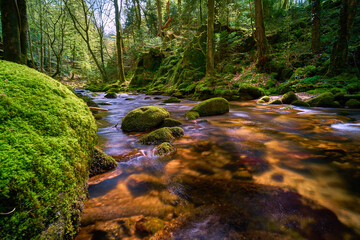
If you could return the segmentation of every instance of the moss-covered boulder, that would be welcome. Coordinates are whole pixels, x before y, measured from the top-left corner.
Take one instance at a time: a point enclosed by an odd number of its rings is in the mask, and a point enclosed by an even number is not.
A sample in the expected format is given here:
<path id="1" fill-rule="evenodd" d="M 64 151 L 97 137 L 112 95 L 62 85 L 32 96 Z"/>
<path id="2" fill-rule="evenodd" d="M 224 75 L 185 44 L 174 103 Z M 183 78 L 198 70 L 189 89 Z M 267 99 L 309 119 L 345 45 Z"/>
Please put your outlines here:
<path id="1" fill-rule="evenodd" d="M 248 84 L 244 84 L 239 87 L 237 95 L 241 96 L 240 97 L 240 100 L 249 100 L 256 99 L 261 97 L 265 94 L 264 90 L 258 87 Z"/>
<path id="2" fill-rule="evenodd" d="M 296 100 L 296 101 L 291 102 L 291 105 L 297 106 L 310 107 L 310 105 L 306 102 L 300 100 Z"/>
<path id="3" fill-rule="evenodd" d="M 95 121 L 87 105 L 67 88 L 57 81 L 26 66 L 0 60 L 0 212 L 10 214 L 0 216 L 0 239 L 72 239 L 76 232 L 81 211 L 82 202 L 86 197 L 86 187 L 90 164 L 96 139 L 96 126 Z"/>
<path id="4" fill-rule="evenodd" d="M 274 100 L 268 103 L 271 104 L 283 104 L 281 100 L 282 99 L 278 99 Z"/>
<path id="5" fill-rule="evenodd" d="M 325 92 L 316 97 L 312 98 L 306 102 L 311 106 L 326 107 L 337 107 L 338 105 L 338 103 L 334 101 L 334 95 L 330 92 Z"/>
<path id="6" fill-rule="evenodd" d="M 186 119 L 189 120 L 194 120 L 200 117 L 199 113 L 194 111 L 187 111 L 185 114 Z"/>
<path id="7" fill-rule="evenodd" d="M 164 127 L 159 129 L 158 129 L 142 137 L 138 142 L 142 144 L 148 145 L 155 144 L 160 144 L 164 142 L 170 142 L 174 140 L 175 138 L 180 137 L 184 135 L 184 131 L 182 128 L 178 127 Z"/>
<path id="8" fill-rule="evenodd" d="M 281 98 L 283 104 L 290 104 L 295 101 L 298 100 L 298 99 L 296 95 L 293 91 L 289 91 L 291 92 L 288 92 L 282 96 L 282 100 Z"/>
<path id="9" fill-rule="evenodd" d="M 108 98 L 117 98 L 117 94 L 114 92 L 109 92 L 103 97 Z"/>
<path id="10" fill-rule="evenodd" d="M 90 176 L 92 176 L 108 171 L 113 169 L 117 166 L 117 162 L 114 159 L 114 158 L 106 154 L 100 149 L 97 147 L 95 147 L 94 152 L 94 153 L 90 169 Z"/>
<path id="11" fill-rule="evenodd" d="M 155 128 L 160 126 L 163 122 L 165 118 L 169 118 L 170 114 L 164 107 L 149 106 L 145 106 L 133 110 L 128 113 L 122 120 L 121 129 L 126 132 L 144 132 Z"/>
<path id="12" fill-rule="evenodd" d="M 220 115 L 229 112 L 229 104 L 227 100 L 221 97 L 216 97 L 218 98 L 212 98 L 204 101 L 198 104 L 191 109 L 190 112 L 195 112 L 199 113 L 200 116 L 205 116 Z"/>
<path id="13" fill-rule="evenodd" d="M 155 148 L 155 154 L 161 156 L 163 156 L 171 154 L 175 152 L 176 150 L 177 149 L 170 144 L 171 143 L 165 142 L 159 145 Z"/>
<path id="14" fill-rule="evenodd" d="M 265 104 L 266 102 L 264 100 L 260 99 L 259 100 L 258 99 L 256 103 L 259 104 Z"/>
<path id="15" fill-rule="evenodd" d="M 270 97 L 268 96 L 264 96 L 259 99 L 260 100 L 261 100 L 265 102 L 269 102 L 270 101 Z"/>
<path id="16" fill-rule="evenodd" d="M 164 101 L 164 103 L 179 103 L 182 101 L 176 97 L 170 97 L 170 98 Z"/>
<path id="17" fill-rule="evenodd" d="M 167 119 L 164 119 L 162 126 L 163 127 L 173 127 L 182 125 L 183 124 L 179 121 L 175 119 L 169 118 L 165 118 Z"/>
<path id="18" fill-rule="evenodd" d="M 352 99 L 348 100 L 345 104 L 346 107 L 353 108 L 360 108 L 360 101 L 355 99 Z"/>

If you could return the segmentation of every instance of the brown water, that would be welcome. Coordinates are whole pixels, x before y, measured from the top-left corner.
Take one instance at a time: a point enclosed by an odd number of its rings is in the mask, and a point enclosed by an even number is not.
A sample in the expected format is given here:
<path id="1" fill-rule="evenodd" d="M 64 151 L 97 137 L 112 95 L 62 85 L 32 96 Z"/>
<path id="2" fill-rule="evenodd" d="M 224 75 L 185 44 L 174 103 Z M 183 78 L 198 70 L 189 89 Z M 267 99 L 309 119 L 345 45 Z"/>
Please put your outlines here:
<path id="1" fill-rule="evenodd" d="M 360 111 L 351 111 L 348 117 L 338 115 L 339 109 L 301 108 L 286 110 L 279 106 L 261 106 L 251 102 L 231 102 L 230 113 L 219 116 L 207 117 L 192 121 L 186 121 L 183 114 L 197 102 L 184 100 L 180 103 L 161 104 L 167 97 L 157 100 L 150 96 L 121 94 L 117 99 L 106 99 L 101 94 L 93 99 L 99 103 L 106 102 L 112 105 L 102 105 L 110 111 L 100 113 L 98 123 L 99 146 L 108 154 L 121 161 L 115 170 L 89 179 L 89 191 L 90 199 L 86 201 L 81 223 L 81 229 L 76 239 L 260 239 L 360 239 L 360 179 Z M 135 143 L 142 134 L 124 134 L 119 127 L 122 119 L 129 110 L 148 105 L 160 105 L 166 107 L 172 117 L 181 121 L 186 135 L 174 142 L 177 152 L 170 157 L 160 158 L 152 153 L 154 146 L 146 146 Z M 129 101 L 127 97 L 135 99 Z"/>

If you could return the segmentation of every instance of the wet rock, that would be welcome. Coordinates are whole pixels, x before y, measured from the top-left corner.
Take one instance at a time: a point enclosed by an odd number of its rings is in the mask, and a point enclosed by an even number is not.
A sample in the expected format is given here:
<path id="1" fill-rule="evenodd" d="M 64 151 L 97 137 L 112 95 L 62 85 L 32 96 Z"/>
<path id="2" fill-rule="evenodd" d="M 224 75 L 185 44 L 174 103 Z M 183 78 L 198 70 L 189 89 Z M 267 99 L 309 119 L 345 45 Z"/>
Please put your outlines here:
<path id="1" fill-rule="evenodd" d="M 171 145 L 170 143 L 166 142 L 163 143 L 159 145 L 155 148 L 155 154 L 161 156 L 163 156 L 171 154 L 175 152 L 176 152 L 176 148 Z"/>
<path id="2" fill-rule="evenodd" d="M 138 141 L 139 143 L 148 145 L 155 144 L 159 144 L 165 142 L 170 142 L 174 140 L 175 138 L 180 137 L 184 135 L 184 132 L 182 128 L 178 127 L 163 127 L 152 132 L 143 137 Z"/>
<path id="3" fill-rule="evenodd" d="M 162 125 L 164 127 L 173 127 L 182 125 L 183 124 L 179 121 L 175 119 L 170 118 L 166 118 L 165 120 L 164 118 L 164 121 Z"/>
<path id="4" fill-rule="evenodd" d="M 233 178 L 237 179 L 246 180 L 250 180 L 252 179 L 252 175 L 248 172 L 250 171 L 244 170 L 239 170 L 241 171 L 237 171 L 232 174 Z"/>
<path id="5" fill-rule="evenodd" d="M 319 96 L 312 98 L 306 102 L 311 106 L 326 107 L 339 107 L 339 103 L 335 101 L 334 100 L 334 95 L 330 92 L 326 92 L 324 93 L 319 95 Z"/>
<path id="6" fill-rule="evenodd" d="M 257 104 L 265 104 L 266 102 L 265 101 L 260 99 L 261 100 L 257 100 Z"/>
<path id="7" fill-rule="evenodd" d="M 290 91 L 283 95 L 281 100 L 283 104 L 289 104 L 297 100 L 298 100 L 298 99 L 296 95 L 293 91 Z"/>
<path id="8" fill-rule="evenodd" d="M 229 104 L 227 100 L 223 98 L 219 97 L 215 98 L 212 98 L 204 101 L 198 104 L 191 109 L 190 112 L 196 112 L 201 116 L 205 116 L 220 115 L 229 112 Z"/>
<path id="9" fill-rule="evenodd" d="M 241 85 L 238 90 L 238 95 L 240 96 L 240 100 L 250 100 L 259 98 L 264 95 L 264 90 L 255 86 L 247 84 L 243 84 L 245 85 Z"/>
<path id="10" fill-rule="evenodd" d="M 278 99 L 274 100 L 268 103 L 271 104 L 283 104 L 281 100 L 282 99 Z"/>
<path id="11" fill-rule="evenodd" d="M 115 156 L 112 157 L 118 162 L 124 162 L 136 157 L 143 156 L 143 154 L 138 150 L 131 150 L 131 151 Z"/>
<path id="12" fill-rule="evenodd" d="M 276 173 L 272 175 L 271 178 L 272 179 L 277 182 L 283 182 L 284 177 L 282 176 L 284 175 Z"/>
<path id="13" fill-rule="evenodd" d="M 345 104 L 346 107 L 351 108 L 360 108 L 360 101 L 355 99 L 352 99 L 348 100 Z"/>
<path id="14" fill-rule="evenodd" d="M 162 191 L 159 196 L 161 201 L 165 204 L 172 205 L 172 206 L 176 206 L 179 202 L 180 200 L 178 196 L 173 193 L 172 193 L 167 190 L 163 191 Z"/>
<path id="15" fill-rule="evenodd" d="M 146 97 L 144 98 L 145 100 L 150 99 L 150 97 Z"/>
<path id="16" fill-rule="evenodd" d="M 109 92 L 103 97 L 108 98 L 117 98 L 117 94 L 114 92 Z"/>
<path id="17" fill-rule="evenodd" d="M 176 97 L 171 97 L 169 98 L 168 99 L 163 102 L 165 103 L 179 103 L 182 101 Z"/>
<path id="18" fill-rule="evenodd" d="M 125 98 L 125 100 L 129 101 L 136 100 L 134 98 Z"/>
<path id="19" fill-rule="evenodd" d="M 162 183 L 160 179 L 154 176 L 149 175 L 145 174 L 133 174 L 127 179 L 127 183 L 126 185 L 129 190 L 134 197 L 142 196 L 143 195 L 147 194 L 151 191 L 155 190 L 156 191 L 160 191 L 164 189 L 165 189 L 165 185 Z"/>
<path id="20" fill-rule="evenodd" d="M 93 158 L 90 169 L 90 176 L 94 176 L 94 175 L 102 173 L 113 169 L 117 166 L 117 162 L 110 156 L 106 154 L 100 149 L 97 147 L 94 148 L 94 153 Z"/>
<path id="21" fill-rule="evenodd" d="M 124 117 L 121 125 L 121 129 L 125 132 L 142 132 L 150 130 L 155 128 L 159 126 L 163 123 L 164 119 L 170 116 L 169 112 L 163 107 L 150 106 L 146 106 L 135 109 L 131 111 Z"/>
<path id="22" fill-rule="evenodd" d="M 144 217 L 136 223 L 136 230 L 139 235 L 144 236 L 145 234 L 145 236 L 153 234 L 163 229 L 165 225 L 165 222 L 162 220 L 158 218 L 152 217 Z"/>
<path id="23" fill-rule="evenodd" d="M 194 111 L 189 111 L 185 113 L 185 116 L 187 120 L 192 120 L 196 119 L 200 117 L 199 113 Z"/>
<path id="24" fill-rule="evenodd" d="M 154 97 L 155 100 L 159 100 L 163 98 L 160 97 Z"/>
<path id="25" fill-rule="evenodd" d="M 268 96 L 264 96 L 259 99 L 260 100 L 261 100 L 265 102 L 269 102 L 270 101 L 270 97 Z"/>
<path id="26" fill-rule="evenodd" d="M 296 101 L 291 102 L 291 105 L 297 106 L 310 107 L 310 105 L 309 104 L 305 102 L 300 100 L 296 100 Z"/>

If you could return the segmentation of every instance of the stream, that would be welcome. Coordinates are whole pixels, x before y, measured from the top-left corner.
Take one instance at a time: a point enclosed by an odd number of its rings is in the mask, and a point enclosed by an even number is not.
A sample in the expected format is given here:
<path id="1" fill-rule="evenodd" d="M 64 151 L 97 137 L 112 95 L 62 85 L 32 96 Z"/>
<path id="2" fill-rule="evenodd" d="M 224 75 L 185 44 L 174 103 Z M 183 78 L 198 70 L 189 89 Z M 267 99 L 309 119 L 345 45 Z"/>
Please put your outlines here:
<path id="1" fill-rule="evenodd" d="M 163 103 L 167 96 L 156 96 L 121 94 L 115 99 L 105 99 L 103 94 L 81 90 L 83 94 L 91 95 L 94 101 L 110 111 L 96 114 L 99 140 L 98 145 L 106 153 L 114 157 L 119 163 L 116 169 L 89 179 L 89 198 L 86 202 L 77 239 L 211 239 L 360 239 L 360 110 L 296 107 L 288 110 L 282 105 L 262 106 L 253 101 L 243 102 L 230 102 L 230 112 L 224 115 L 205 117 L 190 122 L 185 119 L 184 114 L 198 102 L 183 99 L 181 103 Z M 178 149 L 174 155 L 160 158 L 153 153 L 154 146 L 147 146 L 135 143 L 144 133 L 124 134 L 120 128 L 122 118 L 130 111 L 136 108 L 149 105 L 165 107 L 174 118 L 182 122 L 185 135 L 171 143 Z M 340 115 L 345 111 L 349 112 L 347 116 Z"/>

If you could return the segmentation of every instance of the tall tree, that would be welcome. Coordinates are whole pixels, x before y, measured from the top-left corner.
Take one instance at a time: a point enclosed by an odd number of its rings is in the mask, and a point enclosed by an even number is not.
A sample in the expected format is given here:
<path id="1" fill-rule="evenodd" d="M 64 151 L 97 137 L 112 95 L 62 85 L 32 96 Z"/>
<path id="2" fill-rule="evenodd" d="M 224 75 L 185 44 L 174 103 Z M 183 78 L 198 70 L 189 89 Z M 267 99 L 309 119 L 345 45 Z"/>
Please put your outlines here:
<path id="1" fill-rule="evenodd" d="M 341 8 L 340 13 L 340 17 L 338 35 L 334 43 L 330 59 L 330 64 L 328 74 L 331 75 L 336 75 L 341 73 L 347 65 L 348 61 L 348 42 L 351 36 L 351 29 L 355 19 L 356 11 L 357 0 L 342 0 Z"/>
<path id="2" fill-rule="evenodd" d="M 115 15 L 116 27 L 116 41 L 117 57 L 118 77 L 121 83 L 126 81 L 125 80 L 124 70 L 123 63 L 123 59 L 122 40 L 121 26 L 120 17 L 120 12 L 118 4 L 118 0 L 114 0 Z"/>
<path id="3" fill-rule="evenodd" d="M 318 52 L 320 49 L 320 6 L 320 0 L 313 0 L 311 1 L 312 9 L 312 32 L 311 30 L 312 38 L 312 45 L 311 45 L 313 52 Z"/>
<path id="4" fill-rule="evenodd" d="M 207 44 L 206 63 L 206 74 L 207 76 L 211 76 L 213 74 L 214 70 L 214 21 L 214 17 L 215 7 L 214 0 L 208 0 L 208 12 L 207 31 Z"/>
<path id="5" fill-rule="evenodd" d="M 267 53 L 267 42 L 266 38 L 265 31 L 263 16 L 263 7 L 262 0 L 254 0 L 255 4 L 255 25 L 256 29 L 255 33 L 257 46 L 257 66 L 258 68 L 262 68 L 265 64 L 267 60 L 266 51 Z"/>
<path id="6" fill-rule="evenodd" d="M 20 63 L 26 64 L 27 54 L 27 34 L 28 28 L 27 21 L 26 4 L 26 0 L 2 0 L 0 4 L 1 4 L 1 14 L 2 28 L 4 48 L 4 59 L 15 62 Z"/>
<path id="7" fill-rule="evenodd" d="M 157 7 L 158 23 L 158 34 L 162 35 L 162 13 L 161 0 L 156 0 Z"/>

